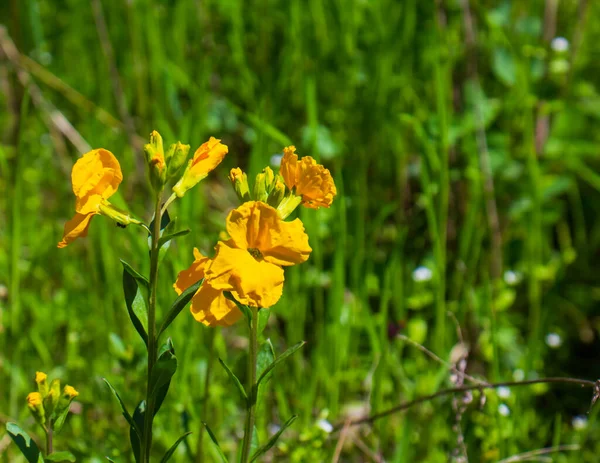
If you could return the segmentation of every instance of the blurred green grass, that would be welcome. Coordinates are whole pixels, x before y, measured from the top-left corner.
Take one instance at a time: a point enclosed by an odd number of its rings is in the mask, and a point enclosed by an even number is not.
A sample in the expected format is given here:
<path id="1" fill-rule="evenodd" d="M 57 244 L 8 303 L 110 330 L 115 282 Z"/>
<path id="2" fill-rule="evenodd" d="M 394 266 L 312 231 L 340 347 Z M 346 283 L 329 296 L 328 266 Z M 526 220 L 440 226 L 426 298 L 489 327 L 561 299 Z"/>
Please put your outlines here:
<path id="1" fill-rule="evenodd" d="M 449 385 L 448 370 L 393 336 L 396 329 L 448 359 L 458 341 L 452 311 L 470 348 L 469 373 L 494 380 L 565 375 L 595 379 L 600 376 L 598 329 L 600 227 L 596 218 L 600 203 L 599 115 L 600 11 L 595 1 L 470 1 L 476 31 L 474 48 L 468 47 L 463 2 L 403 0 L 240 0 L 99 2 L 12 0 L 0 4 L 0 18 L 20 52 L 37 63 L 21 62 L 46 99 L 60 111 L 91 147 L 106 147 L 118 156 L 125 174 L 119 202 L 147 220 L 151 208 L 138 140 L 156 128 L 168 142 L 179 139 L 196 147 L 211 135 L 222 138 L 231 151 L 218 171 L 174 207 L 179 221 L 193 232 L 173 247 L 161 273 L 163 307 L 175 297 L 170 287 L 178 271 L 190 265 L 193 245 L 209 253 L 236 198 L 225 180 L 228 169 L 239 165 L 254 175 L 290 142 L 331 169 L 340 192 L 332 209 L 301 212 L 314 251 L 308 263 L 287 272 L 284 295 L 267 330 L 278 352 L 304 338 L 309 345 L 270 382 L 271 399 L 260 412 L 258 426 L 261 439 L 295 412 L 300 417 L 277 450 L 273 461 L 331 461 L 339 438 L 319 432 L 318 418 L 338 423 L 353 415 L 381 410 Z M 72 211 L 69 169 L 81 152 L 48 122 L 48 107 L 40 107 L 17 80 L 14 62 L 0 61 L 2 143 L 0 147 L 0 282 L 6 295 L 0 295 L 0 419 L 14 419 L 33 428 L 24 400 L 37 368 L 65 378 L 81 391 L 82 413 L 73 417 L 60 441 L 85 461 L 101 461 L 105 454 L 127 462 L 126 424 L 100 377 L 108 377 L 132 408 L 143 389 L 143 350 L 128 322 L 122 299 L 120 257 L 147 272 L 144 236 L 136 229 L 119 230 L 103 219 L 94 219 L 89 237 L 59 251 L 55 246 Z M 557 462 L 596 461 L 599 427 L 592 412 L 588 417 L 589 391 L 548 387 L 513 390 L 508 398 L 489 392 L 485 406 L 470 405 L 461 422 L 470 461 L 493 461 L 549 445 L 580 444 L 582 450 L 555 456 Z M 340 461 L 369 461 L 380 454 L 388 461 L 447 461 L 457 445 L 451 400 L 441 400 L 356 430 L 347 440 Z M 181 361 L 168 402 L 157 419 L 156 455 L 187 429 L 198 432 L 210 333 L 184 313 L 169 330 Z M 223 371 L 215 370 L 207 420 L 229 454 L 235 451 L 242 428 L 241 409 Z M 244 373 L 243 325 L 216 333 L 216 354 Z M 0 462 L 18 461 L 15 450 L 0 439 Z M 497 207 L 499 247 L 490 224 L 491 200 Z M 569 48 L 562 51 L 550 43 L 555 36 L 567 37 Z M 561 346 L 551 348 L 547 335 L 557 333 Z M 196 449 L 193 435 L 182 452 Z M 583 430 L 573 419 L 585 417 Z"/>

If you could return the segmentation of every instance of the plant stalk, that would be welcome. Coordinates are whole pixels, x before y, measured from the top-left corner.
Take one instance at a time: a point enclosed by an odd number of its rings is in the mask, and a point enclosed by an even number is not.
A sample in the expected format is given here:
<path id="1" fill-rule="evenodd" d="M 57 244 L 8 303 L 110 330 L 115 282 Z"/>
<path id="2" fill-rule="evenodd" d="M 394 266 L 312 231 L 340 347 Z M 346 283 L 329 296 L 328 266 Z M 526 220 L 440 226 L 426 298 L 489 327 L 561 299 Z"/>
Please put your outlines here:
<path id="1" fill-rule="evenodd" d="M 244 436 L 242 452 L 241 463 L 248 463 L 250 456 L 250 451 L 254 428 L 257 393 L 256 381 L 258 344 L 257 340 L 258 336 L 258 308 L 254 307 L 250 307 L 252 314 L 252 321 L 250 329 L 250 341 L 248 361 L 249 379 L 247 394 L 248 398 L 246 419 Z"/>
<path id="2" fill-rule="evenodd" d="M 150 260 L 151 260 L 150 279 L 150 292 L 148 312 L 148 357 L 146 407 L 142 440 L 141 459 L 143 463 L 150 463 L 152 440 L 152 427 L 154 412 L 154 400 L 151 394 L 151 375 L 157 358 L 156 333 L 156 307 L 158 275 L 158 262 L 159 252 L 158 243 L 160 236 L 160 227 L 162 215 L 161 206 L 161 194 L 158 193 L 155 208 L 154 224 L 152 236 Z"/>
<path id="3" fill-rule="evenodd" d="M 206 376 L 205 377 L 203 395 L 203 400 L 200 423 L 198 434 L 198 441 L 196 449 L 196 455 L 195 459 L 196 463 L 202 463 L 205 461 L 203 447 L 203 437 L 205 428 L 204 421 L 207 421 L 208 414 L 210 379 L 212 370 L 214 354 L 215 334 L 215 329 L 208 329 L 209 345 L 209 354 L 207 360 Z"/>
<path id="4" fill-rule="evenodd" d="M 46 436 L 46 456 L 50 455 L 53 451 L 53 434 L 52 423 L 49 423 L 47 429 L 45 426 L 44 428 Z"/>

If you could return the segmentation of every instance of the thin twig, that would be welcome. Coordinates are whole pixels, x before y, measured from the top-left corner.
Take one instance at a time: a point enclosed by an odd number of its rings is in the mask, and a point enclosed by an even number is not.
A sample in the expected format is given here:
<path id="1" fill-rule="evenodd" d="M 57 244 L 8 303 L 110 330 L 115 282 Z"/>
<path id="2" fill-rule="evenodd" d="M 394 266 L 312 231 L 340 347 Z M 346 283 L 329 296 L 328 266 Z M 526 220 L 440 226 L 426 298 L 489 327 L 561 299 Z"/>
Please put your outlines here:
<path id="1" fill-rule="evenodd" d="M 571 444 L 567 445 L 562 445 L 554 447 L 544 448 L 530 451 L 515 455 L 499 461 L 496 463 L 513 463 L 522 461 L 526 461 L 539 456 L 546 455 L 553 453 L 561 452 L 566 451 L 575 451 L 580 450 L 580 446 L 576 444 Z"/>
<path id="2" fill-rule="evenodd" d="M 451 371 L 455 374 L 464 376 L 464 378 L 476 384 L 484 385 L 488 385 L 489 383 L 462 372 L 457 369 L 456 366 L 444 360 L 428 349 L 424 346 L 407 337 L 404 335 L 398 334 L 397 338 L 406 342 L 410 344 L 424 353 L 432 359 L 441 364 L 445 366 Z"/>
<path id="3" fill-rule="evenodd" d="M 393 414 L 399 412 L 406 410 L 416 405 L 430 401 L 440 397 L 452 394 L 475 390 L 494 389 L 501 387 L 515 387 L 532 385 L 537 384 L 552 383 L 575 384 L 585 387 L 590 387 L 594 388 L 594 398 L 597 398 L 600 391 L 600 380 L 596 382 L 588 380 L 565 377 L 551 377 L 545 378 L 520 381 L 511 381 L 495 383 L 475 385 L 444 389 L 432 394 L 402 403 L 387 410 L 373 414 L 351 422 L 347 425 L 352 426 L 362 424 L 371 423 L 377 420 Z M 346 424 L 342 423 L 334 426 L 332 432 L 338 431 Z M 592 400 L 592 405 L 596 401 Z"/>
<path id="4" fill-rule="evenodd" d="M 0 47 L 6 57 L 14 66 L 19 80 L 22 86 L 29 91 L 34 105 L 40 109 L 46 118 L 46 124 L 52 126 L 67 138 L 76 148 L 81 153 L 90 151 L 91 147 L 60 111 L 44 98 L 40 88 L 34 83 L 29 74 L 19 65 L 20 61 L 20 54 L 7 32 L 5 26 L 0 25 Z"/>
<path id="5" fill-rule="evenodd" d="M 336 445 L 333 458 L 332 459 L 332 463 L 338 463 L 340 458 L 344 443 L 348 435 L 350 427 L 351 421 L 350 419 L 347 419 L 344 424 Z"/>

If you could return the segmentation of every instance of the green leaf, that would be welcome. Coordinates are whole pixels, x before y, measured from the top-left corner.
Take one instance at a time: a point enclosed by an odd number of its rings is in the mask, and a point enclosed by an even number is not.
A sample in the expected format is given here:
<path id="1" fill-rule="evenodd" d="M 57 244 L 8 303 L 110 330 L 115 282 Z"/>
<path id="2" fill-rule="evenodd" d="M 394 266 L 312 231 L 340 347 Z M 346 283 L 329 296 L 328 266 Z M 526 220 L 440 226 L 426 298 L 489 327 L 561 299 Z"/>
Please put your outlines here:
<path id="1" fill-rule="evenodd" d="M 165 398 L 169 388 L 172 377 L 177 369 L 178 364 L 171 338 L 169 338 L 159 351 L 158 359 L 151 373 L 151 395 L 155 398 L 154 415 L 157 413 Z"/>
<path id="2" fill-rule="evenodd" d="M 17 445 L 28 462 L 29 463 L 43 463 L 43 459 L 40 451 L 38 447 L 31 437 L 15 423 L 9 421 L 6 425 L 7 431 L 13 442 Z"/>
<path id="3" fill-rule="evenodd" d="M 205 426 L 207 432 L 217 451 L 223 463 L 228 463 L 228 460 L 224 454 L 220 446 L 216 437 L 208 425 L 204 422 L 201 423 Z"/>
<path id="4" fill-rule="evenodd" d="M 63 451 L 59 452 L 55 452 L 45 457 L 45 461 L 56 462 L 76 462 L 76 458 L 75 457 L 71 452 L 66 451 Z"/>
<path id="5" fill-rule="evenodd" d="M 132 428 L 133 428 L 141 440 L 141 434 L 140 430 L 135 422 L 127 410 L 124 403 L 117 392 L 106 378 L 102 378 L 104 382 L 108 385 L 113 394 L 117 399 L 120 405 L 123 415 Z"/>
<path id="6" fill-rule="evenodd" d="M 233 296 L 230 292 L 226 291 L 222 293 L 226 298 L 234 302 L 236 305 L 244 315 L 247 321 L 249 329 L 250 327 L 251 329 L 252 317 L 252 313 L 249 307 L 245 305 L 240 304 Z"/>
<path id="7" fill-rule="evenodd" d="M 112 463 L 116 463 L 114 460 L 108 457 L 105 457 L 108 461 Z"/>
<path id="8" fill-rule="evenodd" d="M 267 325 L 271 312 L 272 311 L 268 308 L 261 308 L 258 312 L 258 334 L 262 333 Z"/>
<path id="9" fill-rule="evenodd" d="M 188 229 L 183 229 L 178 231 L 167 234 L 162 234 L 158 244 L 159 248 L 161 248 L 165 245 L 170 243 L 169 242 L 175 238 L 187 235 L 192 230 Z M 167 230 L 164 231 L 167 232 Z"/>
<path id="10" fill-rule="evenodd" d="M 59 433 L 62 429 L 66 421 L 70 408 L 70 404 L 69 404 L 59 413 L 55 419 L 53 426 L 53 430 L 55 435 Z"/>
<path id="11" fill-rule="evenodd" d="M 280 363 L 298 350 L 307 342 L 301 340 L 300 342 L 291 347 L 282 354 L 264 370 L 257 381 L 258 386 L 264 378 Z"/>
<path id="12" fill-rule="evenodd" d="M 258 449 L 251 457 L 250 462 L 251 463 L 257 460 L 257 458 L 261 456 L 274 446 L 278 439 L 285 430 L 297 419 L 297 415 L 293 415 L 290 419 L 288 419 L 277 433 L 272 436 L 266 444 Z"/>
<path id="13" fill-rule="evenodd" d="M 192 432 L 187 432 L 187 433 L 181 436 L 170 448 L 165 454 L 161 460 L 161 463 L 166 463 L 171 457 L 174 453 L 176 449 L 183 439 L 185 439 Z"/>
<path id="14" fill-rule="evenodd" d="M 246 403 L 248 399 L 248 398 L 245 390 L 241 383 L 237 377 L 221 358 L 219 358 L 219 361 L 231 379 L 238 390 L 242 398 Z"/>
<path id="15" fill-rule="evenodd" d="M 202 284 L 204 280 L 203 279 L 186 289 L 173 303 L 171 307 L 168 311 L 162 324 L 159 330 L 157 336 L 157 340 L 159 337 L 163 333 L 179 314 L 187 305 L 198 290 Z"/>
<path id="16" fill-rule="evenodd" d="M 257 356 L 257 374 L 259 378 L 265 370 L 275 361 L 275 355 L 273 346 L 269 338 L 260 347 Z M 265 381 L 267 381 L 272 377 L 272 372 L 265 377 Z"/>
<path id="17" fill-rule="evenodd" d="M 133 269 L 129 264 L 121 260 L 124 268 L 123 275 L 123 287 L 127 310 L 134 327 L 146 345 L 148 344 L 147 328 L 148 322 L 148 316 L 147 312 L 148 308 L 149 284 L 146 278 Z"/>
<path id="18" fill-rule="evenodd" d="M 140 435 L 143 435 L 144 429 L 144 425 L 146 406 L 146 401 L 142 400 L 138 405 L 135 410 L 133 416 L 133 420 L 136 424 L 137 428 L 140 432 L 139 436 L 133 427 L 130 427 L 130 441 L 133 453 L 134 453 L 135 461 L 139 463 L 140 462 L 141 446 L 141 440 Z"/>

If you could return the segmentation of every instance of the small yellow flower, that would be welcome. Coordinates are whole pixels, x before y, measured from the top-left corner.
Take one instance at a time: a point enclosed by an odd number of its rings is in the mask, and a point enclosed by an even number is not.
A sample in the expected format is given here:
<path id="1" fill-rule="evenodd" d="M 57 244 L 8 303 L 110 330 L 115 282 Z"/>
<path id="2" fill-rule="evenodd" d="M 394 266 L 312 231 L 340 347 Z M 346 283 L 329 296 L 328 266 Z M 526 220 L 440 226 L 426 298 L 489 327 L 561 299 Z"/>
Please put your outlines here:
<path id="1" fill-rule="evenodd" d="M 69 385 L 66 385 L 63 390 L 63 397 L 69 400 L 71 400 L 79 395 L 79 392 L 73 387 Z"/>
<path id="2" fill-rule="evenodd" d="M 274 208 L 265 203 L 257 201 L 251 201 L 245 203 L 230 213 L 227 219 L 227 231 L 231 239 L 217 244 L 215 257 L 205 271 L 206 282 L 213 288 L 220 291 L 230 291 L 240 303 L 255 307 L 272 307 L 281 297 L 284 278 L 283 266 L 289 266 L 306 261 L 312 251 L 302 223 L 299 219 L 289 222 L 282 221 Z"/>
<path id="3" fill-rule="evenodd" d="M 65 247 L 77 238 L 87 236 L 89 224 L 93 216 L 102 213 L 101 209 L 111 203 L 106 200 L 115 193 L 123 178 L 119 162 L 110 151 L 103 149 L 97 149 L 84 154 L 74 165 L 72 171 L 72 183 L 73 191 L 76 197 L 75 216 L 65 224 L 63 240 L 57 244 L 59 248 Z"/>
<path id="4" fill-rule="evenodd" d="M 198 148 L 189 162 L 181 178 L 173 188 L 173 192 L 179 197 L 183 197 L 187 190 L 193 187 L 202 180 L 207 177 L 209 173 L 219 165 L 228 151 L 228 147 L 220 142 L 220 140 L 210 136 L 210 139 Z"/>
<path id="5" fill-rule="evenodd" d="M 204 282 L 191 300 L 191 312 L 195 319 L 207 326 L 229 326 L 236 322 L 242 315 L 235 303 L 224 297 L 222 292 L 211 287 L 209 283 Z M 195 260 L 189 268 L 179 273 L 177 280 L 173 286 L 178 295 L 194 284 L 204 278 L 206 267 L 211 264 L 211 259 L 202 255 L 199 250 L 195 248 L 194 253 Z"/>
<path id="6" fill-rule="evenodd" d="M 297 195 L 302 197 L 302 204 L 307 207 L 315 209 L 322 207 L 330 207 L 334 197 L 337 193 L 336 188 L 329 170 L 318 164 L 311 156 L 306 156 L 299 160 L 294 146 L 284 147 L 284 154 L 281 162 L 280 173 L 284 178 L 286 186 Z"/>
<path id="7" fill-rule="evenodd" d="M 38 390 L 41 395 L 44 396 L 48 393 L 47 376 L 45 373 L 37 371 L 35 376 L 35 380 L 38 386 Z"/>
<path id="8" fill-rule="evenodd" d="M 29 393 L 26 400 L 27 400 L 28 405 L 30 408 L 34 408 L 40 405 L 42 405 L 43 401 L 42 395 L 38 392 L 33 392 Z"/>
<path id="9" fill-rule="evenodd" d="M 231 182 L 238 197 L 242 202 L 250 200 L 250 192 L 246 173 L 239 168 L 234 168 L 230 170 L 229 178 Z"/>

